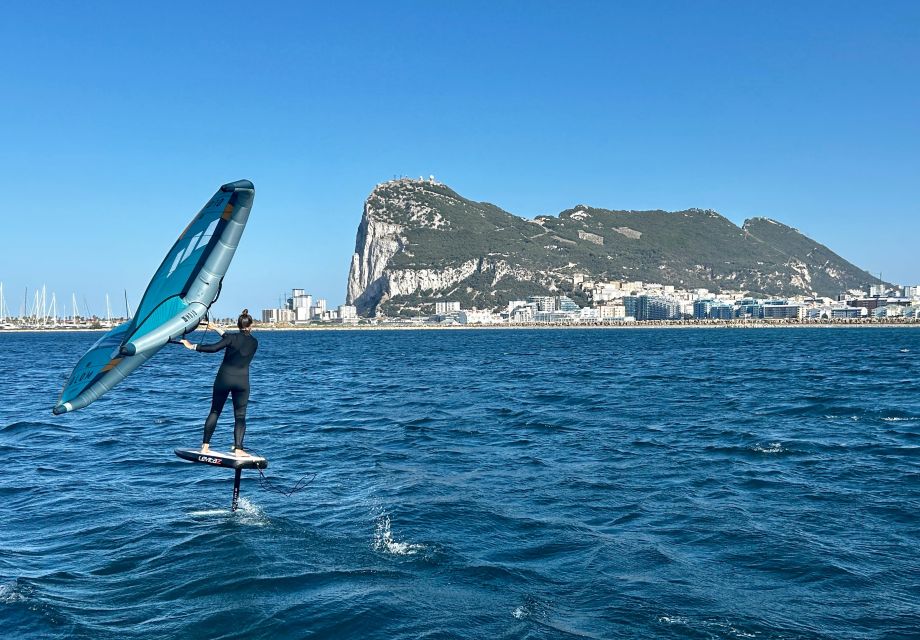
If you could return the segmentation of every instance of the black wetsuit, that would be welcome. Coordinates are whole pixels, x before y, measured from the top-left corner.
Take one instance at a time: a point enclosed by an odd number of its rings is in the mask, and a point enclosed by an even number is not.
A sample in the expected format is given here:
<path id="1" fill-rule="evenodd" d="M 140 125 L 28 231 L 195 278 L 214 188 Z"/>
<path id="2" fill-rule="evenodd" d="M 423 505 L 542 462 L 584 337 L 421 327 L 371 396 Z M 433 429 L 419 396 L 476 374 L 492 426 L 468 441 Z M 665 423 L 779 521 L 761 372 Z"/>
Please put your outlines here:
<path id="1" fill-rule="evenodd" d="M 211 344 L 197 344 L 196 351 L 212 354 L 226 348 L 225 354 L 214 383 L 211 409 L 204 426 L 203 443 L 209 443 L 228 395 L 232 395 L 234 410 L 234 447 L 241 449 L 246 427 L 245 418 L 250 391 L 249 376 L 249 366 L 258 347 L 258 342 L 249 332 L 225 333 L 219 342 Z"/>

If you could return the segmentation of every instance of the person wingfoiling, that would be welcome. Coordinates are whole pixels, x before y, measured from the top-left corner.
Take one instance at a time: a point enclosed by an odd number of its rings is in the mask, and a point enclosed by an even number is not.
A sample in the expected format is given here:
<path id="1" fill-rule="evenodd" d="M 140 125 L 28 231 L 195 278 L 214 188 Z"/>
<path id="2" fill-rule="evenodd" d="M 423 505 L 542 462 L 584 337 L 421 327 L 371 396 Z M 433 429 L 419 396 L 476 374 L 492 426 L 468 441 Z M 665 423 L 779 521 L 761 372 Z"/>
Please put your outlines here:
<path id="1" fill-rule="evenodd" d="M 243 443 L 246 427 L 246 414 L 250 390 L 249 370 L 250 364 L 258 348 L 258 341 L 251 334 L 253 319 L 245 308 L 237 320 L 238 332 L 225 332 L 219 327 L 206 323 L 205 328 L 214 328 L 221 337 L 218 342 L 207 344 L 194 344 L 184 338 L 181 342 L 186 348 L 203 353 L 214 353 L 224 350 L 224 359 L 217 373 L 213 388 L 211 408 L 205 422 L 202 442 L 201 453 L 208 453 L 211 438 L 228 396 L 232 397 L 234 412 L 234 438 L 233 453 L 238 456 L 249 456 L 243 449 Z"/>

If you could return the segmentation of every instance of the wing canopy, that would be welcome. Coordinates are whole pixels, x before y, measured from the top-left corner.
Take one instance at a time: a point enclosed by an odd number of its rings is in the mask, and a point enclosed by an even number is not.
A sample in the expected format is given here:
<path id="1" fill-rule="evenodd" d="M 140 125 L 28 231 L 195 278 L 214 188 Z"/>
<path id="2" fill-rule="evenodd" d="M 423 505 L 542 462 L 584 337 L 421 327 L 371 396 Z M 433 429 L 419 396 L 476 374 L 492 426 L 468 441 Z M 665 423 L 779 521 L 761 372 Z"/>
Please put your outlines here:
<path id="1" fill-rule="evenodd" d="M 52 411 L 58 414 L 84 407 L 97 399 L 153 355 L 169 341 L 194 329 L 219 295 L 221 284 L 247 221 L 254 197 L 254 187 L 249 180 L 241 180 L 221 187 L 182 232 L 153 276 L 132 319 L 108 332 L 93 345 L 77 364 L 64 387 L 61 398 Z"/>

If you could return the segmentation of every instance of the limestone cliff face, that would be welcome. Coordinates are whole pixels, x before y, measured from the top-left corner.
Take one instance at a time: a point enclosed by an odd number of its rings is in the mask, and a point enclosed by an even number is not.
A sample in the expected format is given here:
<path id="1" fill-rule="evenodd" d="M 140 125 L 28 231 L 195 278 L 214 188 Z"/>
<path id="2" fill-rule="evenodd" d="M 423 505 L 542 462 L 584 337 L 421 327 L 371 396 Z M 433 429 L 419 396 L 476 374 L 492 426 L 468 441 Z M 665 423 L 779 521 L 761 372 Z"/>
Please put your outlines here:
<path id="1" fill-rule="evenodd" d="M 434 291 L 445 290 L 469 277 L 480 268 L 480 260 L 472 259 L 451 266 L 398 268 L 390 263 L 399 252 L 411 256 L 406 230 L 448 230 L 450 223 L 440 211 L 440 207 L 462 205 L 461 199 L 454 197 L 450 191 L 434 181 L 412 180 L 402 179 L 378 185 L 367 199 L 357 234 L 355 251 L 351 261 L 346 298 L 348 304 L 354 304 L 361 315 L 376 315 L 380 305 L 394 297 L 410 295 L 420 291 Z"/>
<path id="2" fill-rule="evenodd" d="M 352 257 L 348 280 L 346 302 L 357 306 L 359 313 L 363 315 L 373 312 L 380 299 L 388 294 L 390 289 L 387 279 L 384 275 L 387 264 L 400 248 L 400 234 L 403 230 L 403 226 L 376 219 L 368 200 L 357 234 L 355 252 Z"/>
<path id="3" fill-rule="evenodd" d="M 874 282 L 872 276 L 791 227 L 763 218 L 748 219 L 741 228 L 714 211 L 695 209 L 676 212 L 654 211 L 615 211 L 579 205 L 556 216 L 540 216 L 533 220 L 518 217 L 487 203 L 470 201 L 435 181 L 400 179 L 378 185 L 367 199 L 357 234 L 348 280 L 346 299 L 364 316 L 430 311 L 438 300 L 461 302 L 465 308 L 498 308 L 515 299 L 567 290 L 575 272 L 589 279 L 643 280 L 690 288 L 728 289 L 772 296 L 799 294 L 833 295 Z"/>

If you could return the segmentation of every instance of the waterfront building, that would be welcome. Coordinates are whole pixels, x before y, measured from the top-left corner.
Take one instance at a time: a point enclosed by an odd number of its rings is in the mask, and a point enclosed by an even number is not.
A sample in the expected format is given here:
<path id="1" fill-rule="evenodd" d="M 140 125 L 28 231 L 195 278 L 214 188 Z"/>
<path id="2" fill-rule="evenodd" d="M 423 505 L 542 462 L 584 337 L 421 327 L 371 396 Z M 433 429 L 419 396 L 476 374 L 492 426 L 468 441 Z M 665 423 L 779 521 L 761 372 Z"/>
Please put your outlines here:
<path id="1" fill-rule="evenodd" d="M 778 304 L 775 302 L 771 302 L 762 306 L 763 319 L 798 319 L 800 320 L 805 318 L 805 306 L 797 304 Z"/>
<path id="2" fill-rule="evenodd" d="M 479 310 L 473 309 L 471 310 L 460 310 L 457 315 L 457 318 L 460 323 L 465 325 L 476 324 L 492 324 L 495 320 L 495 318 L 491 311 L 485 310 Z"/>
<path id="3" fill-rule="evenodd" d="M 737 307 L 736 315 L 740 318 L 747 318 L 756 319 L 763 318 L 763 304 L 760 300 L 749 298 L 745 298 L 740 301 Z"/>
<path id="4" fill-rule="evenodd" d="M 868 314 L 868 310 L 863 307 L 841 306 L 835 305 L 830 308 L 830 319 L 854 319 L 864 317 Z"/>
<path id="5" fill-rule="evenodd" d="M 460 311 L 460 302 L 435 302 L 435 314 L 439 316 L 443 316 Z"/>
<path id="6" fill-rule="evenodd" d="M 640 320 L 669 320 L 680 319 L 680 304 L 675 300 L 668 298 L 657 296 L 642 295 L 638 297 L 635 319 Z"/>
<path id="7" fill-rule="evenodd" d="M 358 321 L 358 317 L 356 307 L 352 305 L 339 305 L 337 309 L 337 318 L 341 323 L 348 324 L 356 324 Z"/>
<path id="8" fill-rule="evenodd" d="M 294 313 L 292 310 L 284 308 L 279 308 L 275 309 L 262 309 L 262 322 L 267 323 L 290 323 L 294 321 Z"/>
<path id="9" fill-rule="evenodd" d="M 533 303 L 537 305 L 537 311 L 545 312 L 554 311 L 556 310 L 556 298 L 552 296 L 530 296 L 528 299 L 528 303 Z"/>
<path id="10" fill-rule="evenodd" d="M 576 312 L 580 310 L 580 307 L 566 295 L 556 297 L 555 309 L 564 312 Z"/>
<path id="11" fill-rule="evenodd" d="M 597 307 L 598 317 L 601 320 L 624 320 L 627 314 L 625 306 L 621 304 L 607 304 Z"/>
<path id="12" fill-rule="evenodd" d="M 540 323 L 572 323 L 576 321 L 577 315 L 570 312 L 556 311 L 538 311 L 534 313 L 534 321 Z"/>
<path id="13" fill-rule="evenodd" d="M 693 310 L 692 314 L 694 319 L 707 319 L 711 318 L 711 310 L 716 301 L 709 299 L 702 299 L 694 302 L 693 305 Z"/>
<path id="14" fill-rule="evenodd" d="M 534 305 L 525 304 L 514 308 L 509 315 L 509 321 L 512 323 L 529 323 L 534 321 Z"/>
<path id="15" fill-rule="evenodd" d="M 724 302 L 719 302 L 714 304 L 713 304 L 710 310 L 710 316 L 712 319 L 725 320 L 732 320 L 735 316 L 735 305 Z"/>
<path id="16" fill-rule="evenodd" d="M 639 297 L 634 295 L 623 296 L 623 303 L 625 310 L 626 316 L 638 319 L 638 303 Z"/>
<path id="17" fill-rule="evenodd" d="M 870 312 L 877 308 L 891 305 L 908 306 L 912 304 L 912 299 L 901 297 L 870 297 L 868 298 L 863 298 L 847 300 L 847 304 L 850 306 L 866 308 Z"/>
<path id="18" fill-rule="evenodd" d="M 876 318 L 886 318 L 901 317 L 903 314 L 903 307 L 896 304 L 887 304 L 887 305 L 876 307 L 872 312 L 872 316 Z"/>

